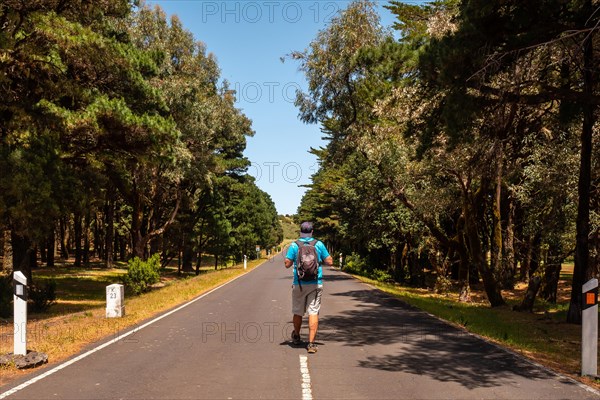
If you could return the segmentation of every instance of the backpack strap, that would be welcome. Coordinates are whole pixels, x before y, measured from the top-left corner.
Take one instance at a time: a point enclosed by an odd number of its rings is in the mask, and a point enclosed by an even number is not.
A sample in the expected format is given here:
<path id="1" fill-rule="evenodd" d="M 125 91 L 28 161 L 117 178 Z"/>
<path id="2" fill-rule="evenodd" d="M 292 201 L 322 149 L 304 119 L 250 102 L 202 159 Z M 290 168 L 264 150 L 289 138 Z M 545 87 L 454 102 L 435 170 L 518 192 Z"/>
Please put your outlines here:
<path id="1" fill-rule="evenodd" d="M 300 249 L 304 244 L 305 243 L 299 240 L 296 240 L 295 243 L 298 247 L 296 261 L 296 266 L 300 265 L 299 264 Z"/>
<path id="2" fill-rule="evenodd" d="M 299 256 L 300 258 L 300 249 L 304 244 L 305 243 L 300 240 L 296 240 L 295 243 L 297 244 L 298 248 L 296 260 L 296 277 L 298 281 L 298 286 L 299 284 L 300 291 L 302 291 L 301 279 L 300 279 L 297 268 L 298 268 L 300 261 Z"/>
<path id="3" fill-rule="evenodd" d="M 317 256 L 317 263 L 320 264 L 321 262 L 319 255 L 319 251 L 316 248 L 316 244 L 320 241 L 316 239 L 311 240 L 313 241 L 307 242 L 307 243 L 314 247 L 315 247 L 315 252 Z"/>
<path id="4" fill-rule="evenodd" d="M 314 247 L 319 241 L 320 240 L 314 239 L 312 240 L 307 242 L 305 241 L 298 240 L 295 242 L 298 246 L 299 247 L 306 245 L 310 245 Z"/>

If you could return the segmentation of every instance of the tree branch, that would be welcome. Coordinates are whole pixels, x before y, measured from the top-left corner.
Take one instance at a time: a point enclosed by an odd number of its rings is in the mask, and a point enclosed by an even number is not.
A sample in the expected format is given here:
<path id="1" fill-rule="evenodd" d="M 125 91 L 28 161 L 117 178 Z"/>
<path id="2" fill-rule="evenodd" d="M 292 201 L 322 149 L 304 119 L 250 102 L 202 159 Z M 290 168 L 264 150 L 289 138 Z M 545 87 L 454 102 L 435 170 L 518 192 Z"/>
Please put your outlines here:
<path id="1" fill-rule="evenodd" d="M 181 201 L 181 197 L 178 193 L 175 207 L 169 218 L 162 226 L 162 227 L 151 232 L 149 232 L 145 237 L 143 241 L 147 243 L 150 239 L 159 235 L 163 234 L 166 229 L 173 223 L 178 211 Z"/>
<path id="2" fill-rule="evenodd" d="M 566 100 L 578 103 L 588 103 L 594 105 L 600 105 L 600 97 L 596 95 L 586 95 L 582 92 L 564 88 L 559 88 L 548 86 L 542 86 L 543 92 L 539 92 L 535 94 L 524 94 L 520 91 L 509 91 L 505 89 L 496 88 L 486 85 L 481 85 L 473 88 L 484 94 L 493 96 L 514 103 L 530 105 L 537 105 L 557 100 Z"/>

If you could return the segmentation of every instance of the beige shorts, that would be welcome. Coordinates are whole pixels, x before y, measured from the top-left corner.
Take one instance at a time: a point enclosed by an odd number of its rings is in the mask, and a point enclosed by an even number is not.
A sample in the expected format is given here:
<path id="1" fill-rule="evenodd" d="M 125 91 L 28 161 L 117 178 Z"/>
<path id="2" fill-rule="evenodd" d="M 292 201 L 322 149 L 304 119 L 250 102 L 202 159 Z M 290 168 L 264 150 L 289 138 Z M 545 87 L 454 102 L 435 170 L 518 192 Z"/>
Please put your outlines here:
<path id="1" fill-rule="evenodd" d="M 312 284 L 302 284 L 302 291 L 298 285 L 294 285 L 292 289 L 292 314 L 303 316 L 307 313 L 310 315 L 318 315 L 320 310 L 323 287 L 322 285 Z"/>

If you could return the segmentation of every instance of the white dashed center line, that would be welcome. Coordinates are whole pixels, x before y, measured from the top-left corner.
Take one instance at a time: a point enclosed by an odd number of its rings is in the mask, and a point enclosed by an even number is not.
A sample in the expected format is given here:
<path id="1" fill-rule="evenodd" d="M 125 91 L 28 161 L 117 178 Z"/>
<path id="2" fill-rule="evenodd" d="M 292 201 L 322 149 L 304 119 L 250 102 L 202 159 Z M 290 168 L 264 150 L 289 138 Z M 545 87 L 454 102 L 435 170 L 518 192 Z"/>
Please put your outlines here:
<path id="1" fill-rule="evenodd" d="M 300 369 L 302 377 L 302 400 L 312 400 L 313 398 L 312 396 L 311 379 L 308 367 L 307 356 L 305 355 L 300 355 Z"/>

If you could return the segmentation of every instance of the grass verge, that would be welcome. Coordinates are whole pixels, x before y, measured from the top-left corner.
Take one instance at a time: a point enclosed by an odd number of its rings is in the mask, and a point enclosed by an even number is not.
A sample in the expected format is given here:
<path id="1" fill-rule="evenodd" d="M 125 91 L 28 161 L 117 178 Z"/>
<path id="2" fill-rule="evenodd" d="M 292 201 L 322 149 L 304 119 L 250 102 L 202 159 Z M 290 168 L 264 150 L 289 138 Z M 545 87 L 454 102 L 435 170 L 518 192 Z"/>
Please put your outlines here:
<path id="1" fill-rule="evenodd" d="M 114 278 L 120 275 L 122 271 L 109 271 L 99 274 L 94 274 L 97 278 L 90 281 L 99 283 L 85 283 L 103 290 L 96 296 L 100 299 L 84 300 L 86 304 L 85 311 L 59 316 L 53 314 L 45 318 L 37 314 L 28 322 L 28 349 L 48 354 L 51 364 L 57 364 L 82 350 L 108 338 L 117 337 L 146 320 L 186 302 L 255 268 L 266 260 L 249 260 L 247 271 L 244 270 L 242 265 L 216 271 L 212 271 L 182 280 L 167 280 L 164 287 L 136 297 L 126 297 L 125 306 L 126 317 L 116 319 L 105 319 L 104 296 L 105 283 L 114 283 Z M 13 351 L 13 322 L 3 322 L 0 326 L 0 355 Z M 0 386 L 32 371 L 20 371 L 13 367 L 2 367 L 0 371 Z M 78 300 L 66 299 L 67 304 Z M 62 308 L 63 312 L 69 309 Z"/>
<path id="2" fill-rule="evenodd" d="M 356 278 L 400 299 L 405 302 L 431 314 L 507 348 L 547 367 L 564 374 L 595 388 L 600 390 L 600 381 L 579 376 L 581 347 L 581 326 L 565 323 L 565 309 L 563 303 L 551 307 L 545 303 L 535 313 L 517 312 L 512 310 L 512 305 L 517 304 L 520 299 L 516 293 L 505 293 L 506 306 L 491 308 L 483 301 L 464 303 L 458 302 L 458 295 L 438 295 L 426 289 L 411 288 L 389 283 L 384 283 L 358 275 L 352 275 Z M 475 293 L 478 288 L 473 288 Z"/>

